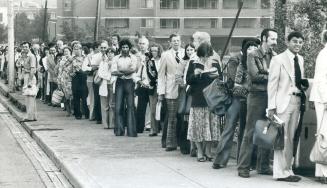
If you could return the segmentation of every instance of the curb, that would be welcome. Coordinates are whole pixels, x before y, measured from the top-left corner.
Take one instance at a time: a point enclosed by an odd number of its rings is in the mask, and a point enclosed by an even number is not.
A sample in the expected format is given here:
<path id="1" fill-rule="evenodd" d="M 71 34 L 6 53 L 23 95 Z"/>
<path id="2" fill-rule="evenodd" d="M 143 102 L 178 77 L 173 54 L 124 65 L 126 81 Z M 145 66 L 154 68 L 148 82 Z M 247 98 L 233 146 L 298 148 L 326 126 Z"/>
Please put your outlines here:
<path id="1" fill-rule="evenodd" d="M 86 174 L 76 165 L 66 163 L 60 160 L 60 159 L 51 148 L 48 147 L 42 140 L 34 131 L 38 131 L 32 129 L 27 122 L 21 122 L 24 118 L 24 114 L 22 111 L 27 107 L 15 98 L 14 94 L 9 93 L 4 84 L 0 82 L 0 103 L 2 103 L 9 112 L 19 123 L 27 132 L 31 137 L 37 144 L 45 153 L 66 178 L 73 187 L 83 187 L 88 188 L 90 187 L 99 188 L 101 187 L 96 181 Z"/>

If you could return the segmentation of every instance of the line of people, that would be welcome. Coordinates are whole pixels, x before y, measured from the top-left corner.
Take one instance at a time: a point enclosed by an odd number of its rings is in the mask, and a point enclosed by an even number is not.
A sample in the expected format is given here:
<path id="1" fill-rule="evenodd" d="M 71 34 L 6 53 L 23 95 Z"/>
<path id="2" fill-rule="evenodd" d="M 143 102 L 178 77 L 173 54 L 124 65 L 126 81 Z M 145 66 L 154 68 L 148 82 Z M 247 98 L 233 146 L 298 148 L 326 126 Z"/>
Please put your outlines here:
<path id="1" fill-rule="evenodd" d="M 161 145 L 167 151 L 173 151 L 180 147 L 181 153 L 196 157 L 198 162 L 213 161 L 212 169 L 226 168 L 232 150 L 235 131 L 237 131 L 237 150 L 238 176 L 245 178 L 250 177 L 250 171 L 256 169 L 258 174 L 271 175 L 278 181 L 298 182 L 302 179 L 292 172 L 293 148 L 293 140 L 300 114 L 301 98 L 308 87 L 304 74 L 303 57 L 298 54 L 304 42 L 304 38 L 300 32 L 291 32 L 287 37 L 288 50 L 278 55 L 274 50 L 277 44 L 278 32 L 273 29 L 263 29 L 260 38 L 247 38 L 243 40 L 240 52 L 229 59 L 226 72 L 220 57 L 211 46 L 210 35 L 205 32 L 195 32 L 192 36 L 192 40 L 182 49 L 181 38 L 177 33 L 169 36 L 170 49 L 164 51 L 160 44 L 152 43 L 144 36 L 138 38 L 136 48 L 128 37 L 121 39 L 118 34 L 111 36 L 110 42 L 104 40 L 99 43 L 85 45 L 75 40 L 66 46 L 61 40 L 42 49 L 36 44 L 22 43 L 22 52 L 16 62 L 18 86 L 22 86 L 23 93 L 28 97 L 31 108 L 27 109 L 29 115 L 25 121 L 36 121 L 35 101 L 32 100 L 37 96 L 50 106 L 54 94 L 58 90 L 62 91 L 64 98 L 64 106 L 68 117 L 72 114 L 79 120 L 84 115 L 85 119 L 94 120 L 106 128 L 113 129 L 116 136 L 125 136 L 136 137 L 138 133 L 143 133 L 148 122 L 151 131 L 149 136 L 157 136 L 162 131 Z M 271 150 L 256 147 L 253 143 L 254 128 L 257 120 L 266 119 L 267 113 L 269 118 L 276 114 L 285 122 L 285 148 L 274 151 L 273 168 L 271 168 Z M 215 79 L 227 82 L 232 95 L 232 102 L 225 114 L 225 120 L 210 111 L 202 91 Z M 323 183 L 327 183 L 327 165 L 318 165 L 317 175 Z M 318 102 L 323 110 L 325 101 L 323 97 Z M 40 90 L 30 92 L 34 87 Z M 327 41 L 327 33 L 323 41 Z"/>

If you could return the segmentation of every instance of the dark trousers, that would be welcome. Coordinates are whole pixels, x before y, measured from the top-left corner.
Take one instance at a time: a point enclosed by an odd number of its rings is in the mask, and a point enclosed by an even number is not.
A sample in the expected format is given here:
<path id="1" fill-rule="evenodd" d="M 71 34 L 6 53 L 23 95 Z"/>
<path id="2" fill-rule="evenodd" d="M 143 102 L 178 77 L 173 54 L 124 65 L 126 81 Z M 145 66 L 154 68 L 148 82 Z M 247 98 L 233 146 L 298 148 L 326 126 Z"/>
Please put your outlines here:
<path id="1" fill-rule="evenodd" d="M 240 104 L 240 99 L 237 97 L 233 97 L 231 106 L 228 109 L 226 113 L 226 126 L 225 126 L 221 137 L 221 141 L 219 142 L 218 147 L 217 154 L 215 159 L 214 164 L 225 165 L 227 165 L 231 151 L 233 144 L 233 139 L 235 130 L 237 126 L 238 118 L 239 120 Z"/>
<path id="2" fill-rule="evenodd" d="M 266 112 L 265 111 L 267 107 L 267 92 L 250 92 L 247 99 L 247 117 L 245 129 L 243 139 L 240 150 L 239 158 L 238 171 L 241 172 L 249 172 L 251 165 L 253 149 L 254 147 L 253 142 L 253 138 L 254 128 L 257 120 L 263 119 L 267 118 L 265 116 Z M 270 150 L 264 149 L 259 147 L 257 151 L 258 152 L 257 157 L 257 172 L 261 173 L 269 170 Z"/>
<path id="3" fill-rule="evenodd" d="M 136 110 L 136 117 L 137 129 L 137 133 L 143 133 L 145 125 L 145 121 L 146 109 L 149 102 L 149 94 L 147 90 L 146 89 L 142 89 L 138 94 L 138 100 Z"/>
<path id="4" fill-rule="evenodd" d="M 115 95 L 116 106 L 115 107 L 115 116 L 116 118 L 115 127 L 114 131 L 116 136 L 123 136 L 125 133 L 124 123 L 125 121 L 123 120 L 127 119 L 126 123 L 127 125 L 127 135 L 131 137 L 136 137 L 137 135 L 136 127 L 135 114 L 134 109 L 135 111 L 134 102 L 134 87 L 135 85 L 132 79 L 122 79 L 118 78 L 116 82 Z M 127 111 L 126 116 L 125 113 L 125 108 Z"/>
<path id="5" fill-rule="evenodd" d="M 94 99 L 94 106 L 93 110 L 95 118 L 96 121 L 100 121 L 102 120 L 101 107 L 101 102 L 99 92 L 99 85 L 93 83 L 93 87 Z"/>
<path id="6" fill-rule="evenodd" d="M 190 152 L 190 141 L 188 140 L 187 139 L 188 125 L 188 121 L 185 121 L 185 117 L 184 119 L 185 114 L 177 114 L 177 135 L 178 143 L 180 147 L 181 152 L 184 154 L 189 154 Z"/>
<path id="7" fill-rule="evenodd" d="M 78 74 L 73 77 L 72 80 L 72 91 L 73 97 L 74 113 L 75 117 L 79 118 L 82 117 L 82 113 L 83 112 L 85 116 L 85 118 L 89 119 L 89 110 L 87 104 L 87 100 L 88 92 L 86 82 L 86 77 L 82 74 Z M 82 106 L 82 112 L 81 111 L 81 104 Z"/>

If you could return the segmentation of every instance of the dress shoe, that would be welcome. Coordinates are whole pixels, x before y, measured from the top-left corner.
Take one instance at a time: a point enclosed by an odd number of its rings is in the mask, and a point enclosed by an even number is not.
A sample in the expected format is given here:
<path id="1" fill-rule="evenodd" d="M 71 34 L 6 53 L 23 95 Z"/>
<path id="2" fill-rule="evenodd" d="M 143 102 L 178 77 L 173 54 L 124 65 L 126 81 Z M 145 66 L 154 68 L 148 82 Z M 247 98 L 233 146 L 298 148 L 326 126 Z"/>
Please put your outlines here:
<path id="1" fill-rule="evenodd" d="M 245 171 L 240 171 L 239 173 L 238 171 L 238 176 L 242 177 L 243 178 L 249 178 L 250 176 L 249 172 Z"/>
<path id="2" fill-rule="evenodd" d="M 289 176 L 285 178 L 277 178 L 277 181 L 294 182 L 297 182 L 301 180 L 301 177 L 297 176 L 291 176 L 293 175 Z"/>
<path id="3" fill-rule="evenodd" d="M 170 151 L 172 151 L 177 150 L 177 148 L 173 147 L 168 147 L 164 150 L 169 152 Z"/>
<path id="4" fill-rule="evenodd" d="M 227 167 L 224 165 L 216 164 L 214 163 L 212 166 L 213 169 L 219 169 Z"/>
<path id="5" fill-rule="evenodd" d="M 265 175 L 273 175 L 273 173 L 272 169 L 269 169 L 265 171 L 258 171 L 258 174 Z"/>
<path id="6" fill-rule="evenodd" d="M 318 181 L 323 184 L 327 184 L 327 177 L 319 177 Z"/>
<path id="7" fill-rule="evenodd" d="M 22 122 L 26 122 L 37 121 L 36 119 L 23 119 Z"/>
<path id="8" fill-rule="evenodd" d="M 97 124 L 102 124 L 102 121 L 97 120 L 96 123 Z"/>
<path id="9" fill-rule="evenodd" d="M 150 133 L 149 136 L 151 137 L 159 135 L 156 133 Z"/>
<path id="10" fill-rule="evenodd" d="M 80 120 L 82 117 L 81 116 L 77 116 L 74 118 Z"/>

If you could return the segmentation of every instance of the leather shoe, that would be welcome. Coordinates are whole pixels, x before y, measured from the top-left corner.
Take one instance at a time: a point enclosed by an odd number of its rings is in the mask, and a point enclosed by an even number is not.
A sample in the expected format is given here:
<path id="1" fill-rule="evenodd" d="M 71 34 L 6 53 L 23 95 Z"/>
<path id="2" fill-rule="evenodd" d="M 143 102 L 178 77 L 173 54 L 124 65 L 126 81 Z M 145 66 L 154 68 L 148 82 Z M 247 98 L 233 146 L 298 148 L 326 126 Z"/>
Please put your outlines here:
<path id="1" fill-rule="evenodd" d="M 150 133 L 149 136 L 151 137 L 159 135 L 156 133 Z"/>
<path id="2" fill-rule="evenodd" d="M 294 182 L 297 182 L 301 180 L 301 177 L 297 176 L 293 176 L 291 175 L 285 178 L 277 178 L 277 181 Z"/>
<path id="3" fill-rule="evenodd" d="M 243 171 L 242 172 L 238 172 L 238 176 L 242 177 L 243 178 L 249 178 L 250 176 L 249 172 Z"/>
<path id="4" fill-rule="evenodd" d="M 212 166 L 213 169 L 219 169 L 227 167 L 226 166 L 218 164 L 215 164 L 215 162 Z"/>
<path id="5" fill-rule="evenodd" d="M 167 151 L 173 151 L 178 149 L 173 147 L 172 147 L 168 147 L 164 150 Z"/>

